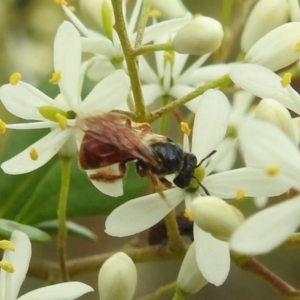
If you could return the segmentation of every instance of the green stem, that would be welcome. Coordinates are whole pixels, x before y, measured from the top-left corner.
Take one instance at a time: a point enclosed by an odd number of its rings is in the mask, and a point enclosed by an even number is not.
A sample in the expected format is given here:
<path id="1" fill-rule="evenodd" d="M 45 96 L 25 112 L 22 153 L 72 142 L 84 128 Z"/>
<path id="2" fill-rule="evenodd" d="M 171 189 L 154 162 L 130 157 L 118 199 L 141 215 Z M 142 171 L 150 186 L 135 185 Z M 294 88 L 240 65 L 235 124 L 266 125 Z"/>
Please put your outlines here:
<path id="1" fill-rule="evenodd" d="M 229 23 L 231 12 L 233 5 L 234 0 L 224 0 L 223 3 L 222 11 L 221 16 L 221 23 L 224 29 L 225 28 L 229 26 Z"/>
<path id="2" fill-rule="evenodd" d="M 135 103 L 136 116 L 138 120 L 142 122 L 145 121 L 146 109 L 143 97 L 138 71 L 138 66 L 137 62 L 136 57 L 133 56 L 133 50 L 130 43 L 126 29 L 123 15 L 122 6 L 122 0 L 112 0 L 113 7 L 115 19 L 115 23 L 114 27 L 119 37 L 122 47 L 127 66 L 128 72 L 130 78 L 132 91 Z"/>
<path id="3" fill-rule="evenodd" d="M 57 249 L 62 278 L 63 282 L 69 281 L 69 277 L 68 270 L 66 264 L 66 248 L 67 236 L 66 215 L 67 203 L 69 187 L 70 179 L 71 158 L 62 157 L 61 161 L 62 163 L 61 187 L 59 201 L 57 215 L 58 213 L 58 230 L 57 245 Z"/>
<path id="4" fill-rule="evenodd" d="M 182 291 L 177 287 L 175 291 L 175 293 L 172 299 L 173 300 L 185 300 L 189 295 L 185 293 Z"/>
<path id="5" fill-rule="evenodd" d="M 231 84 L 231 80 L 228 75 L 226 75 L 216 80 L 204 85 L 197 88 L 192 92 L 179 99 L 178 99 L 159 109 L 148 114 L 146 120 L 146 122 L 150 123 L 161 117 L 161 116 L 170 112 L 180 107 L 186 103 L 201 95 L 206 91 L 210 89 L 217 88 L 223 88 Z"/>
<path id="6" fill-rule="evenodd" d="M 181 252 L 186 250 L 185 245 L 180 234 L 177 221 L 176 218 L 176 214 L 175 210 L 172 210 L 164 219 L 166 226 L 167 230 L 168 242 L 169 247 L 172 252 Z"/>
<path id="7" fill-rule="evenodd" d="M 135 48 L 138 48 L 142 42 L 143 37 L 145 28 L 147 24 L 148 19 L 150 10 L 152 5 L 152 0 L 144 0 L 142 4 L 141 12 L 140 13 L 138 22 L 137 27 L 137 35 L 135 43 Z"/>
<path id="8" fill-rule="evenodd" d="M 164 286 L 159 287 L 156 291 L 148 295 L 137 299 L 138 300 L 156 300 L 161 298 L 169 294 L 174 292 L 174 290 L 176 287 L 176 282 L 172 282 Z"/>
<path id="9" fill-rule="evenodd" d="M 158 51 L 168 51 L 173 50 L 171 44 L 169 43 L 165 43 L 163 44 L 158 44 L 148 45 L 142 46 L 134 50 L 133 51 L 132 55 L 137 56 Z"/>

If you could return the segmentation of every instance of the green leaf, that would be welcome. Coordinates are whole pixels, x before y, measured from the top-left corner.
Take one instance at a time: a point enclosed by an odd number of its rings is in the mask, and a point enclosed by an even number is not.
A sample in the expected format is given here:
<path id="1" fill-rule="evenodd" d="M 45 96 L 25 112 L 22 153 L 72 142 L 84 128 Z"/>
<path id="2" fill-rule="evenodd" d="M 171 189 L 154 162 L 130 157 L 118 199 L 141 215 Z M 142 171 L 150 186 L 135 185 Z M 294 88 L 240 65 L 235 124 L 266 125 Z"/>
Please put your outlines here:
<path id="1" fill-rule="evenodd" d="M 97 236 L 91 231 L 87 228 L 76 223 L 75 222 L 67 221 L 66 224 L 67 229 L 69 234 L 84 238 L 85 239 L 91 241 L 97 241 Z M 57 233 L 58 229 L 58 222 L 57 220 L 53 220 L 51 221 L 47 221 L 37 224 L 36 226 L 50 233 Z"/>
<path id="2" fill-rule="evenodd" d="M 110 212 L 118 206 L 127 201 L 142 195 L 150 183 L 147 179 L 139 177 L 135 171 L 135 165 L 131 165 L 128 173 L 125 179 L 124 194 L 123 196 L 116 198 L 105 195 L 98 191 L 89 180 L 85 171 L 79 169 L 77 162 L 74 158 L 71 170 L 71 177 L 69 194 L 67 208 L 67 217 L 78 217 L 91 216 L 101 214 L 106 214 Z M 56 215 L 60 188 L 60 177 L 61 173 L 60 164 L 56 162 L 46 174 L 36 182 L 35 187 L 31 186 L 32 194 L 22 209 L 18 211 L 17 219 L 20 223 L 35 224 L 43 221 L 55 219 Z"/>
<path id="3" fill-rule="evenodd" d="M 16 230 L 22 231 L 23 232 L 27 234 L 29 238 L 32 242 L 44 243 L 48 242 L 52 239 L 51 238 L 48 234 L 41 230 L 31 226 L 22 224 L 9 220 L 4 219 L 0 219 L 0 234 L 4 236 L 9 238 L 10 237 L 12 232 Z"/>

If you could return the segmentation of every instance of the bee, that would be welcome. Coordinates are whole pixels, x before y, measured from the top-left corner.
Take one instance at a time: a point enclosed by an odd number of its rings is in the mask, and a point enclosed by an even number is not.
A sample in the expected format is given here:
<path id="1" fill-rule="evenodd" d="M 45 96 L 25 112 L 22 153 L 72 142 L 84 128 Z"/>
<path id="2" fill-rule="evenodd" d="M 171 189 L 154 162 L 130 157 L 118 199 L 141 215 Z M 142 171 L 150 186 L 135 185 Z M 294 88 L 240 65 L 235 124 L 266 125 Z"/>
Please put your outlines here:
<path id="1" fill-rule="evenodd" d="M 102 168 L 115 164 L 119 164 L 119 173 L 117 174 L 104 170 L 89 175 L 90 180 L 103 181 L 109 183 L 113 182 L 124 177 L 126 173 L 126 163 L 130 161 L 135 161 L 137 173 L 141 176 L 149 178 L 156 190 L 160 191 L 159 185 L 162 184 L 166 187 L 171 187 L 172 184 L 165 178 L 166 175 L 175 174 L 173 183 L 180 188 L 184 189 L 190 186 L 190 181 L 194 175 L 194 171 L 197 166 L 197 159 L 194 154 L 184 152 L 181 146 L 168 137 L 153 133 L 149 124 L 145 123 L 133 123 L 129 117 L 114 112 L 110 112 L 95 116 L 86 117 L 77 119 L 76 124 L 84 133 L 79 152 L 79 163 L 82 169 L 89 170 Z"/>

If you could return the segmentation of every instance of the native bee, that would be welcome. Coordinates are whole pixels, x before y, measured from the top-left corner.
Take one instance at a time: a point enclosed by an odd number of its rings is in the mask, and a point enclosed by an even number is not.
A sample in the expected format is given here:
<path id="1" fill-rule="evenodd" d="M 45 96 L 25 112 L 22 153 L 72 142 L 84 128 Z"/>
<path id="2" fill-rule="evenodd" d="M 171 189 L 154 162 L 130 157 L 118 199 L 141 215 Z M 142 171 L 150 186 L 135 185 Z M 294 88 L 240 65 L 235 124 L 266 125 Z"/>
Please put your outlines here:
<path id="1" fill-rule="evenodd" d="M 114 112 L 110 112 L 95 116 L 86 117 L 77 119 L 76 124 L 84 133 L 79 152 L 79 163 L 82 168 L 86 170 L 97 169 L 119 163 L 119 174 L 113 174 L 109 172 L 100 170 L 96 173 L 90 175 L 89 179 L 111 183 L 124 177 L 126 173 L 126 163 L 130 161 L 135 161 L 137 173 L 141 176 L 149 178 L 158 191 L 161 183 L 168 187 L 172 184 L 163 177 L 170 174 L 176 174 L 173 183 L 183 189 L 188 187 L 191 179 L 197 166 L 197 157 L 191 153 L 184 152 L 181 146 L 168 137 L 153 133 L 149 124 L 145 123 L 133 123 L 129 117 Z"/>

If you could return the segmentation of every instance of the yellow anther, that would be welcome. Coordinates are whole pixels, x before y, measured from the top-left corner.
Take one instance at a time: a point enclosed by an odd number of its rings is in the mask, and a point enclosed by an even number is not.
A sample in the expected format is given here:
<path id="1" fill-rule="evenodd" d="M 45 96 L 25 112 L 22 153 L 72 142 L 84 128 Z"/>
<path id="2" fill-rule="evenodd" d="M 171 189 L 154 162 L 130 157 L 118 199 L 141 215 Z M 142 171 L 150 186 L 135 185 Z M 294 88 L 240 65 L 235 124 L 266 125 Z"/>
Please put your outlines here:
<path id="1" fill-rule="evenodd" d="M 185 134 L 189 136 L 191 132 L 191 129 L 190 129 L 188 124 L 185 122 L 181 122 L 180 124 L 181 128 L 181 131 Z"/>
<path id="2" fill-rule="evenodd" d="M 290 73 L 285 73 L 282 77 L 281 84 L 284 88 L 285 87 L 291 83 L 292 74 Z"/>
<path id="3" fill-rule="evenodd" d="M 63 0 L 55 0 L 55 3 L 60 5 L 64 5 L 67 6 L 68 5 L 67 1 Z"/>
<path id="4" fill-rule="evenodd" d="M 14 267 L 8 262 L 4 260 L 3 260 L 1 261 L 0 262 L 0 268 L 1 268 L 5 271 L 9 273 L 13 273 L 14 271 Z"/>
<path id="5" fill-rule="evenodd" d="M 273 164 L 273 165 L 268 166 L 266 172 L 267 170 L 267 174 L 270 176 L 273 176 L 277 174 L 280 170 L 280 167 L 277 165 Z"/>
<path id="6" fill-rule="evenodd" d="M 55 117 L 56 117 L 58 123 L 60 128 L 63 130 L 66 128 L 67 118 L 63 115 L 59 113 L 56 113 Z"/>
<path id="7" fill-rule="evenodd" d="M 245 191 L 243 190 L 238 190 L 236 193 L 236 199 L 238 199 L 239 200 L 244 198 L 245 196 Z"/>
<path id="8" fill-rule="evenodd" d="M 58 83 L 61 79 L 61 71 L 57 71 L 53 73 L 51 79 L 48 81 L 53 84 L 58 84 Z"/>
<path id="9" fill-rule="evenodd" d="M 159 18 L 161 16 L 161 12 L 159 10 L 153 9 L 149 12 L 149 17 L 154 18 Z"/>
<path id="10" fill-rule="evenodd" d="M 194 14 L 193 17 L 194 19 L 202 16 L 202 14 L 200 13 L 196 13 L 198 14 Z"/>
<path id="11" fill-rule="evenodd" d="M 165 52 L 164 55 L 164 59 L 169 62 L 173 62 L 174 58 L 173 54 L 172 54 L 169 52 Z"/>
<path id="12" fill-rule="evenodd" d="M 0 240 L 0 249 L 7 251 L 14 251 L 15 249 L 14 245 L 8 240 Z"/>
<path id="13" fill-rule="evenodd" d="M 193 222 L 193 218 L 191 212 L 189 210 L 185 209 L 184 213 L 184 217 L 190 221 L 191 222 Z"/>
<path id="14" fill-rule="evenodd" d="M 17 72 L 16 72 L 11 75 L 9 81 L 10 79 L 10 83 L 11 85 L 15 85 L 20 81 L 21 77 L 21 74 Z"/>
<path id="15" fill-rule="evenodd" d="M 0 134 L 1 134 L 5 133 L 6 129 L 6 123 L 4 122 L 0 119 Z"/>
<path id="16" fill-rule="evenodd" d="M 297 53 L 298 52 L 300 51 L 300 42 L 297 42 L 294 47 L 294 49 Z"/>
<path id="17" fill-rule="evenodd" d="M 76 11 L 76 7 L 74 6 L 68 6 L 68 8 L 71 12 L 75 12 Z"/>
<path id="18" fill-rule="evenodd" d="M 35 150 L 37 149 L 31 148 L 29 153 L 30 157 L 33 161 L 36 161 L 38 159 L 39 155 L 37 151 Z"/>

